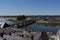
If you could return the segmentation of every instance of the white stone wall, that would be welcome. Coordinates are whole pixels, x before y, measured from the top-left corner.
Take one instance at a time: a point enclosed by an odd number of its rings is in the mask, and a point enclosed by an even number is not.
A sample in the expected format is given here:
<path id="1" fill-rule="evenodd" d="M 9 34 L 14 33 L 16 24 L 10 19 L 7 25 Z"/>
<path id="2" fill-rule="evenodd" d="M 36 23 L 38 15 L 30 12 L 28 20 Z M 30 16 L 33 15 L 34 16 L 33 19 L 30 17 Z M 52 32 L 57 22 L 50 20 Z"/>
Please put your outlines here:
<path id="1" fill-rule="evenodd" d="M 57 40 L 60 40 L 58 33 L 57 35 Z"/>

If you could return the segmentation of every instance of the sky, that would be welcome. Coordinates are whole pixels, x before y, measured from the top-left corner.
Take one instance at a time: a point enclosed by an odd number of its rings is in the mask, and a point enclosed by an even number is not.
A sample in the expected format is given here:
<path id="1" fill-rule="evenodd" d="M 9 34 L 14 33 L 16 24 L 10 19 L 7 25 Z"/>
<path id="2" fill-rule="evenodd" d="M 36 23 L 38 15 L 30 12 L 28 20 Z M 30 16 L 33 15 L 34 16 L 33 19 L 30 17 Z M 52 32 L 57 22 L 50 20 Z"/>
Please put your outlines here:
<path id="1" fill-rule="evenodd" d="M 60 15 L 60 0 L 0 0 L 0 15 Z"/>

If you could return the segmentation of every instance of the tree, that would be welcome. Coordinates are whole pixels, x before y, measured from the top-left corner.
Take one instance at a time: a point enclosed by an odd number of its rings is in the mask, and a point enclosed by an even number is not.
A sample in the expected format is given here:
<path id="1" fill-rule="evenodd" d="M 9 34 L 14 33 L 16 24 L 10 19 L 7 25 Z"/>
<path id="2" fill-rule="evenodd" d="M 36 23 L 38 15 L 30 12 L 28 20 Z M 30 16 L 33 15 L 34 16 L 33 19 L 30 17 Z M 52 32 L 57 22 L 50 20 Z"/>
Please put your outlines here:
<path id="1" fill-rule="evenodd" d="M 21 16 L 17 16 L 17 20 L 24 20 L 25 18 L 25 16 L 23 15 Z"/>

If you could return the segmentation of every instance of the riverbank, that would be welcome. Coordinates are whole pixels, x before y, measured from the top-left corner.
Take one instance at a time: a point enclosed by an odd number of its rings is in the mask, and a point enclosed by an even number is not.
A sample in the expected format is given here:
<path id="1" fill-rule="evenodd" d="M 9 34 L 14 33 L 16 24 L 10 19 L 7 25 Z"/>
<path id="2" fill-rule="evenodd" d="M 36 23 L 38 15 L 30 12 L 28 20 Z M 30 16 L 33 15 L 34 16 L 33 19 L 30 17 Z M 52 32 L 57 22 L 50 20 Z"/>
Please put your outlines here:
<path id="1" fill-rule="evenodd" d="M 36 31 L 40 31 L 51 32 L 56 33 L 60 28 L 60 26 L 47 26 L 35 23 L 30 25 L 29 25 L 24 28 L 24 29 L 29 30 Z"/>
<path id="2" fill-rule="evenodd" d="M 22 20 L 10 19 L 6 20 L 8 21 L 15 22 L 21 22 Z"/>
<path id="3" fill-rule="evenodd" d="M 23 29 L 30 28 L 34 26 L 35 25 L 37 24 L 35 23 L 24 27 Z"/>
<path id="4" fill-rule="evenodd" d="M 47 25 L 52 26 L 54 26 L 59 25 L 60 27 L 60 22 L 43 22 L 45 23 L 39 22 L 39 24 Z"/>
<path id="5" fill-rule="evenodd" d="M 32 28 L 33 26 L 44 25 L 42 26 L 49 27 L 47 26 L 53 27 L 60 26 L 60 22 L 50 22 L 46 23 L 36 23 L 29 25 L 23 28 L 25 29 Z"/>

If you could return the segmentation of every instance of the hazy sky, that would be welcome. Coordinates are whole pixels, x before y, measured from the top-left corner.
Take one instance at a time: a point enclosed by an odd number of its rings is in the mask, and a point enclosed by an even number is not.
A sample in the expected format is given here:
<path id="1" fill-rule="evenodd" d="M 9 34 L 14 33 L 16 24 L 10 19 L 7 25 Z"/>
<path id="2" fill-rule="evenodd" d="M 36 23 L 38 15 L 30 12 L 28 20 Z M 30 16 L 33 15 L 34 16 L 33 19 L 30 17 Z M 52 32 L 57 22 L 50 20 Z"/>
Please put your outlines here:
<path id="1" fill-rule="evenodd" d="M 0 0 L 0 15 L 60 15 L 60 0 Z"/>

